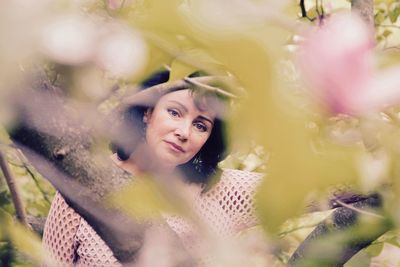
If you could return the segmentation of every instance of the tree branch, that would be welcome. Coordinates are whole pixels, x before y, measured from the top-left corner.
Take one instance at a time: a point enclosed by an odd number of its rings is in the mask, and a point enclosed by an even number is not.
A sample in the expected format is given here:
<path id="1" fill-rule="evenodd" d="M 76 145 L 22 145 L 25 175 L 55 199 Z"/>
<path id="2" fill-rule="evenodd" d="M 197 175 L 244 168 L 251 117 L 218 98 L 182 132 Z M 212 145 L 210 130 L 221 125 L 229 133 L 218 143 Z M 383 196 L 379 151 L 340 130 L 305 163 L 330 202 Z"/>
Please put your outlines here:
<path id="1" fill-rule="evenodd" d="M 15 183 L 15 179 L 9 167 L 4 155 L 2 151 L 0 149 L 0 167 L 3 173 L 8 186 L 13 204 L 16 212 L 17 218 L 22 224 L 26 226 L 28 225 L 27 223 L 26 216 L 20 194 L 17 186 Z"/>
<path id="2" fill-rule="evenodd" d="M 384 219 L 385 217 L 381 215 L 371 212 L 366 211 L 358 208 L 354 206 L 347 204 L 337 199 L 336 202 L 341 205 L 341 206 L 354 211 L 361 214 L 374 217 L 380 219 Z"/>
<path id="3" fill-rule="evenodd" d="M 383 217 L 370 216 L 370 211 L 367 216 L 375 220 L 360 220 L 358 215 L 367 213 L 364 209 L 372 208 L 377 209 L 382 206 L 381 198 L 376 194 L 350 205 L 340 201 L 343 206 L 338 207 L 329 217 L 319 224 L 301 244 L 293 254 L 288 262 L 288 267 L 313 266 L 342 266 L 353 256 L 362 249 L 366 247 L 392 227 L 390 223 Z"/>
<path id="4" fill-rule="evenodd" d="M 237 98 L 237 96 L 220 88 L 212 86 L 214 84 L 223 83 L 227 83 L 231 82 L 231 78 L 224 76 L 201 76 L 203 77 L 190 78 L 188 81 L 187 79 L 164 83 L 153 86 L 142 91 L 136 92 L 133 95 L 125 97 L 122 101 L 123 104 L 128 105 L 153 105 L 157 101 L 160 96 L 169 92 L 180 90 L 193 88 L 193 85 L 200 86 L 204 90 L 215 93 L 224 97 L 230 97 Z"/>
<path id="5" fill-rule="evenodd" d="M 202 83 L 198 81 L 194 78 L 185 77 L 183 80 L 188 83 L 194 86 L 210 92 L 220 95 L 230 98 L 234 98 L 234 99 L 238 98 L 237 96 L 224 90 L 217 87 L 212 86 L 205 84 Z"/>
<path id="6" fill-rule="evenodd" d="M 49 198 L 47 193 L 43 189 L 40 185 L 38 178 L 36 176 L 30 168 L 24 158 L 23 155 L 19 149 L 13 146 L 9 146 L 12 147 L 16 152 L 18 157 L 21 164 L 14 163 L 10 162 L 11 165 L 21 168 L 24 168 L 27 172 L 30 177 L 31 177 L 40 193 L 42 194 L 44 200 L 49 204 L 51 204 L 51 202 Z"/>

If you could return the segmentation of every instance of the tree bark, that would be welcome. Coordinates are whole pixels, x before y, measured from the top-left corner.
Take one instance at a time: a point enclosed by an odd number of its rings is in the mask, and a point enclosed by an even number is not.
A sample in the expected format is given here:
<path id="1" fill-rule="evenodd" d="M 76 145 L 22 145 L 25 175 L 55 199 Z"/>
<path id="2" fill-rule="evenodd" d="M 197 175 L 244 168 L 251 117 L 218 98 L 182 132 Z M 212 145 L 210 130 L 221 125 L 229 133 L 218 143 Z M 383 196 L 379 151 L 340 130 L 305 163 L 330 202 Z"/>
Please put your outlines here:
<path id="1" fill-rule="evenodd" d="M 37 77 L 27 86 L 21 90 L 23 94 L 14 98 L 14 114 L 18 114 L 15 123 L 7 129 L 13 141 L 22 151 L 35 168 L 59 190 L 66 200 L 95 230 L 109 246 L 118 260 L 123 263 L 129 263 L 134 262 L 142 245 L 143 236 L 146 226 L 134 221 L 123 214 L 115 208 L 105 208 L 103 202 L 106 195 L 116 189 L 130 182 L 133 177 L 118 167 L 106 156 L 101 157 L 93 152 L 94 139 L 90 130 L 80 121 L 73 116 L 74 110 L 68 106 L 63 98 L 61 89 L 53 87 L 44 75 Z"/>
<path id="2" fill-rule="evenodd" d="M 354 209 L 350 208 L 350 205 L 345 205 L 348 207 L 340 206 L 334 210 L 331 216 L 319 224 L 317 226 L 300 245 L 292 255 L 287 264 L 288 267 L 299 267 L 314 266 L 337 267 L 342 266 L 352 257 L 358 252 L 369 245 L 393 226 L 384 218 L 375 218 L 378 222 L 374 221 L 371 228 L 371 221 L 359 220 L 360 212 L 366 209 L 374 209 L 378 210 L 382 205 L 380 196 L 376 194 L 361 199 L 351 205 Z"/>

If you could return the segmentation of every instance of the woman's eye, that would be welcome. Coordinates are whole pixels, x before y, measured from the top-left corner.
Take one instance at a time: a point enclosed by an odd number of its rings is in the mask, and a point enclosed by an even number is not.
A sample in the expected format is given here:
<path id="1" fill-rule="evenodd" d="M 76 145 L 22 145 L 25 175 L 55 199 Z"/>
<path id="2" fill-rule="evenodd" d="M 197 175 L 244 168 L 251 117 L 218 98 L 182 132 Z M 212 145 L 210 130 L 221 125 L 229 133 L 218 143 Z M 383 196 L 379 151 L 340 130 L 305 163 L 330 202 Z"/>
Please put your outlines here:
<path id="1" fill-rule="evenodd" d="M 208 129 L 203 123 L 196 122 L 198 123 L 194 123 L 194 125 L 196 128 L 197 129 L 202 132 L 206 132 Z"/>
<path id="2" fill-rule="evenodd" d="M 179 116 L 179 112 L 173 109 L 169 109 L 167 110 L 170 115 L 174 117 L 175 117 Z"/>

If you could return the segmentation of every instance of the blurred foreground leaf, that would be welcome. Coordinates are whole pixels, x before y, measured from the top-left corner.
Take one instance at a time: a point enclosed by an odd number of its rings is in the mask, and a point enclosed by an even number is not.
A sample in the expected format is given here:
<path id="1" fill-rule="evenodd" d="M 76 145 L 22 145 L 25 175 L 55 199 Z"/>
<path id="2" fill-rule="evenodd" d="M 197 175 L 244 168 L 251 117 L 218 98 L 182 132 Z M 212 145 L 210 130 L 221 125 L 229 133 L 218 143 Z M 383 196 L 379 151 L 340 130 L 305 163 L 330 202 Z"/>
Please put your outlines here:
<path id="1" fill-rule="evenodd" d="M 39 265 L 47 261 L 46 254 L 42 246 L 41 242 L 41 238 L 31 230 L 28 229 L 17 222 L 15 222 L 11 216 L 2 210 L 0 210 L 0 222 L 2 226 L 1 229 L 0 234 L 9 238 L 18 251 L 20 252 L 38 265 Z"/>
<path id="2" fill-rule="evenodd" d="M 133 183 L 110 195 L 108 201 L 113 205 L 120 207 L 121 210 L 125 212 L 133 218 L 141 220 L 146 220 L 152 218 L 158 218 L 162 212 L 169 213 L 179 213 L 181 210 L 178 203 L 173 203 L 164 193 L 159 184 L 154 181 L 151 178 L 147 177 L 143 179 L 136 179 Z"/>

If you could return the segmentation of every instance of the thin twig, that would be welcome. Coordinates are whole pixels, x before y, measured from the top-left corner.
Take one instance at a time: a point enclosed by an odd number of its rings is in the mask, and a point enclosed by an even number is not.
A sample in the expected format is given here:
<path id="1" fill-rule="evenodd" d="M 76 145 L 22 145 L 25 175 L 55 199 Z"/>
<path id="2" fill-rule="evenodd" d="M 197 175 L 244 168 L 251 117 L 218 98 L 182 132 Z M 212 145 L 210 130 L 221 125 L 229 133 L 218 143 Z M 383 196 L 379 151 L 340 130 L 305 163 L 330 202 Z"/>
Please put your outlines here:
<path id="1" fill-rule="evenodd" d="M 59 73 L 57 72 L 54 76 L 54 77 L 50 82 L 54 87 L 55 85 L 55 84 L 57 81 L 59 77 Z"/>
<path id="2" fill-rule="evenodd" d="M 316 7 L 315 6 L 316 10 L 316 11 L 318 15 L 319 23 L 321 26 L 325 18 L 325 12 L 323 6 L 323 0 L 317 0 L 315 1 Z"/>
<path id="3" fill-rule="evenodd" d="M 393 111 L 395 110 L 390 109 L 382 112 L 382 113 L 388 117 L 391 121 L 394 124 L 399 127 L 400 125 L 400 118 L 397 113 L 397 112 Z M 400 50 L 400 46 L 398 49 Z"/>
<path id="4" fill-rule="evenodd" d="M 375 24 L 376 27 L 387 27 L 400 29 L 400 26 L 398 25 L 393 25 L 379 24 Z"/>
<path id="5" fill-rule="evenodd" d="M 52 204 L 51 203 L 50 199 L 49 199 L 47 194 L 41 187 L 38 180 L 34 174 L 26 164 L 24 164 L 24 167 L 33 180 L 36 186 L 41 193 L 43 197 L 48 204 Z"/>
<path id="6" fill-rule="evenodd" d="M 200 62 L 170 43 L 151 32 L 142 32 L 143 35 L 151 41 L 154 46 L 172 56 L 178 59 L 182 62 L 194 67 L 198 70 L 203 70 L 210 74 L 219 73 L 215 69 L 204 63 L 200 63 Z M 239 86 L 237 86 L 237 82 L 232 77 L 220 76 L 221 77 L 225 77 L 225 84 L 229 85 L 229 87 L 235 89 L 239 93 L 243 95 L 247 94 L 246 90 Z M 270 15 L 270 21 L 283 26 L 284 22 L 281 17 Z M 299 30 L 295 24 L 287 25 L 286 26 L 297 33 Z M 171 70 L 170 66 L 163 65 L 167 70 Z M 235 83 L 235 86 L 231 85 Z"/>
<path id="7" fill-rule="evenodd" d="M 299 3 L 301 11 L 301 17 L 306 18 L 310 21 L 314 21 L 316 19 L 314 18 L 310 18 L 307 13 L 306 7 L 305 6 L 305 2 L 304 0 L 300 0 L 300 3 Z"/>
<path id="8" fill-rule="evenodd" d="M 163 64 L 163 67 L 170 72 L 172 71 L 171 67 L 166 64 Z"/>
<path id="9" fill-rule="evenodd" d="M 288 234 L 289 234 L 296 231 L 307 228 L 316 227 L 319 223 L 320 222 L 316 223 L 301 226 L 297 227 L 295 227 L 286 231 L 281 232 L 277 235 L 281 238 L 282 238 Z"/>
<path id="10" fill-rule="evenodd" d="M 192 78 L 186 77 L 183 80 L 195 86 L 205 90 L 219 94 L 226 97 L 231 98 L 237 99 L 238 97 L 235 95 L 217 87 L 216 87 L 201 83 Z"/>
<path id="11" fill-rule="evenodd" d="M 178 81 L 164 83 L 153 86 L 145 90 L 137 92 L 129 96 L 127 96 L 122 99 L 122 103 L 126 105 L 150 105 L 154 104 L 157 99 L 162 95 L 169 92 L 186 89 L 190 89 L 193 85 L 193 80 L 198 83 L 203 85 L 206 84 L 212 84 L 220 81 L 225 82 L 223 81 L 231 78 L 229 77 L 207 76 L 203 76 L 201 77 L 191 78 L 192 81 L 190 82 L 183 80 L 176 80 Z M 218 87 L 216 91 L 216 87 L 210 88 L 203 88 L 207 90 L 211 90 L 217 94 L 222 94 L 220 95 L 227 96 L 231 94 L 219 88 Z M 237 96 L 234 97 L 237 98 Z"/>
<path id="12" fill-rule="evenodd" d="M 2 151 L 0 149 L 0 167 L 3 173 L 7 183 L 10 193 L 13 204 L 16 212 L 17 218 L 23 225 L 28 226 L 25 213 L 23 205 L 18 188 L 15 182 L 15 179 L 9 167 L 4 155 Z"/>
<path id="13" fill-rule="evenodd" d="M 315 4 L 316 12 L 317 13 L 319 18 L 321 18 L 322 14 L 320 13 L 319 6 L 319 1 L 317 0 L 315 0 Z"/>
<path id="14" fill-rule="evenodd" d="M 30 168 L 29 165 L 24 158 L 23 154 L 22 153 L 16 146 L 10 145 L 11 149 L 12 147 L 16 152 L 20 163 L 21 161 L 21 164 L 19 164 L 15 162 L 9 160 L 8 162 L 13 166 L 20 168 L 24 168 L 33 180 L 36 186 L 42 195 L 45 201 L 49 203 L 47 204 L 51 204 L 51 202 L 49 198 L 48 199 L 48 194 L 43 189 L 40 185 L 39 180 Z"/>
<path id="15" fill-rule="evenodd" d="M 384 50 L 400 50 L 400 47 L 396 46 L 389 46 L 391 47 L 386 47 L 382 49 Z"/>
<path id="16" fill-rule="evenodd" d="M 342 206 L 344 207 L 352 210 L 365 215 L 370 216 L 381 219 L 384 219 L 385 217 L 381 215 L 374 213 L 363 210 L 347 204 L 338 199 L 335 199 L 335 203 L 336 202 Z"/>
<path id="17" fill-rule="evenodd" d="M 323 0 L 320 0 L 320 4 L 321 14 L 321 19 L 324 19 L 325 17 L 325 12 L 323 2 Z"/>
<path id="18" fill-rule="evenodd" d="M 304 0 L 300 0 L 299 6 L 300 4 L 301 13 L 302 17 L 304 17 L 308 18 L 307 13 L 305 6 L 305 4 Z"/>

